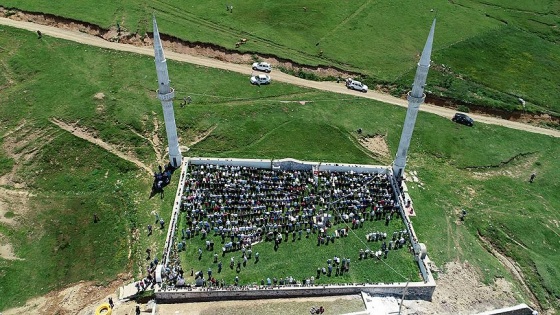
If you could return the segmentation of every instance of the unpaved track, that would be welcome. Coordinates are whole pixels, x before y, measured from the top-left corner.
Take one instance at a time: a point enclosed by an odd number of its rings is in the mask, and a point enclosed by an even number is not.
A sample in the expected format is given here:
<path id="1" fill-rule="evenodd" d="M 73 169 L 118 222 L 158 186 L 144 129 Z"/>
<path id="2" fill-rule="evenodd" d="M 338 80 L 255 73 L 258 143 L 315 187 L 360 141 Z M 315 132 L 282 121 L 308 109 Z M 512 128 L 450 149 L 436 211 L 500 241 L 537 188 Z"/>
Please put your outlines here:
<path id="1" fill-rule="evenodd" d="M 129 52 L 153 56 L 154 52 L 152 47 L 140 47 L 127 44 L 123 44 L 107 41 L 99 37 L 75 31 L 37 24 L 29 22 L 17 21 L 6 18 L 0 18 L 0 25 L 5 25 L 35 32 L 39 30 L 45 35 L 68 40 L 80 43 L 104 48 Z M 362 97 L 377 100 L 386 103 L 406 107 L 408 101 L 385 94 L 373 91 L 366 93 L 362 93 L 346 89 L 345 85 L 341 83 L 310 81 L 299 78 L 283 73 L 279 71 L 275 71 L 272 76 L 273 80 L 320 90 Z M 166 51 L 166 57 L 170 59 L 208 67 L 217 68 L 237 72 L 250 76 L 252 70 L 250 66 L 245 64 L 237 64 L 224 62 L 219 60 L 176 53 L 170 51 Z M 542 128 L 518 122 L 505 120 L 500 118 L 471 114 L 476 121 L 488 124 L 498 125 L 514 129 L 547 135 L 555 137 L 560 137 L 560 131 Z M 427 112 L 448 118 L 452 117 L 456 111 L 454 110 L 440 107 L 429 104 L 423 104 L 420 108 L 421 111 Z"/>

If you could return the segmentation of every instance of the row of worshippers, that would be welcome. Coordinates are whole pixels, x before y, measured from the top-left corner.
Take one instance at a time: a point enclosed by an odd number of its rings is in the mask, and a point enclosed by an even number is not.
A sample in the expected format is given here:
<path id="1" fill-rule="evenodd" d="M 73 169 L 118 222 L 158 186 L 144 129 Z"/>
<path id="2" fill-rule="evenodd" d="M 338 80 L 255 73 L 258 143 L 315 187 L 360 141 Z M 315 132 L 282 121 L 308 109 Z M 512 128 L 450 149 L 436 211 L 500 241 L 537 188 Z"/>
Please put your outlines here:
<path id="1" fill-rule="evenodd" d="M 287 185 L 281 180 L 274 180 L 278 178 L 289 177 L 285 174 L 301 176 L 305 175 L 311 179 L 311 172 L 295 171 L 283 171 L 243 168 L 232 166 L 215 166 L 207 165 L 191 166 L 191 171 L 187 177 L 181 203 L 183 210 L 194 212 L 195 215 L 208 215 L 214 212 L 227 213 L 237 213 L 243 215 L 258 215 L 272 211 L 291 209 L 295 211 L 300 211 L 312 205 L 320 207 L 326 205 L 339 211 L 344 210 L 359 210 L 375 204 L 379 207 L 387 205 L 392 207 L 392 189 L 386 175 L 380 175 L 348 173 L 325 173 L 319 177 L 329 175 L 333 179 L 324 179 L 336 185 L 339 181 L 338 177 L 349 178 L 348 182 L 356 183 L 356 187 L 347 190 L 339 189 L 322 189 L 311 184 L 302 186 L 298 181 Z M 244 193 L 245 188 L 229 193 L 222 194 L 225 186 L 221 185 L 211 188 L 197 188 L 200 182 L 196 175 L 211 174 L 220 174 L 223 169 L 231 169 L 231 174 L 239 174 L 234 171 L 245 170 L 254 176 L 260 173 L 273 173 L 269 180 L 272 184 L 278 182 L 283 185 L 275 185 L 269 190 L 271 194 L 261 193 Z M 249 189 L 254 186 L 252 182 L 233 176 L 235 180 L 244 181 L 244 185 Z M 303 188 L 296 194 L 290 188 L 293 184 Z M 230 171 L 225 171 L 222 176 L 231 176 Z M 372 181 L 372 179 L 383 176 L 383 180 Z"/>

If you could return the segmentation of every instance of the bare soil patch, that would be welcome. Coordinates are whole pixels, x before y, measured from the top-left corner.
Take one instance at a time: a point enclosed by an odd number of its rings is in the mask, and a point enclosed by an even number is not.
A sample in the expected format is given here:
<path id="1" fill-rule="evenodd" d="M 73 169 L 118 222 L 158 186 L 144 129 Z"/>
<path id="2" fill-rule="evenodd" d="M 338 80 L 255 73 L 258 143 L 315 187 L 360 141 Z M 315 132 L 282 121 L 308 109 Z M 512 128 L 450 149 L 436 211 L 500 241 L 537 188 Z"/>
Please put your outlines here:
<path id="1" fill-rule="evenodd" d="M 101 92 L 99 92 L 94 95 L 94 99 L 99 100 L 103 100 L 105 98 L 105 94 Z"/>
<path id="2" fill-rule="evenodd" d="M 87 282 L 83 281 L 59 290 L 53 291 L 44 296 L 28 300 L 25 305 L 17 308 L 9 309 L 3 312 L 4 315 L 29 314 L 45 315 L 58 314 L 62 315 L 89 314 L 93 314 L 95 307 L 104 302 L 106 302 L 108 297 L 112 296 L 114 301 L 119 300 L 115 293 L 118 289 L 131 276 L 127 274 L 121 274 L 115 281 L 103 286 L 91 281 Z"/>
<path id="3" fill-rule="evenodd" d="M 360 144 L 365 147 L 365 148 L 376 156 L 383 158 L 390 158 L 390 152 L 387 143 L 385 139 L 385 135 L 381 135 L 375 134 L 377 135 L 372 135 L 360 136 L 358 139 Z"/>
<path id="4" fill-rule="evenodd" d="M 475 268 L 467 262 L 452 262 L 445 265 L 443 272 L 440 272 L 432 302 L 422 301 L 405 301 L 404 305 L 408 314 L 428 315 L 429 314 L 439 315 L 448 314 L 475 314 L 481 312 L 507 307 L 519 304 L 515 298 L 515 288 L 506 280 L 502 278 L 497 278 L 492 285 L 485 285 L 481 282 L 479 274 Z"/>
<path id="5" fill-rule="evenodd" d="M 30 210 L 29 203 L 29 199 L 32 195 L 25 190 L 13 190 L 0 187 L 0 222 L 10 225 L 16 225 L 19 219 L 23 217 Z"/>
<path id="6" fill-rule="evenodd" d="M 0 234 L 0 258 L 10 260 L 15 260 L 19 259 L 14 253 L 12 246 L 2 234 Z"/>

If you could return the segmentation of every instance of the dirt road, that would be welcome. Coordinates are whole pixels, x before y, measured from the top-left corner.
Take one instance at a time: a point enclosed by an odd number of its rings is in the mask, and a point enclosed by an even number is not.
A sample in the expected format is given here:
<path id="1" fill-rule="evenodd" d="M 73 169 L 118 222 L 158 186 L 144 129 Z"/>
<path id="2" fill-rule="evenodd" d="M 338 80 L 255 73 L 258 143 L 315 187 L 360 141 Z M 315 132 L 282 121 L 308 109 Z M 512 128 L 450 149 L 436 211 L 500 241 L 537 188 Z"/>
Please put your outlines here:
<path id="1" fill-rule="evenodd" d="M 107 41 L 101 38 L 77 31 L 53 27 L 29 22 L 17 21 L 6 18 L 0 18 L 0 25 L 5 25 L 35 32 L 39 30 L 45 35 L 68 40 L 84 44 L 111 49 L 153 56 L 154 52 L 152 47 L 142 47 L 112 42 Z M 277 71 L 272 74 L 273 80 L 316 89 L 321 90 L 367 98 L 377 100 L 386 103 L 406 107 L 407 101 L 390 95 L 372 91 L 365 93 L 358 92 L 346 89 L 345 85 L 341 83 L 329 82 L 321 82 L 305 80 Z M 252 70 L 249 65 L 229 63 L 214 59 L 177 53 L 170 51 L 166 51 L 166 58 L 203 66 L 222 69 L 237 72 L 250 76 Z M 489 124 L 498 125 L 509 128 L 547 135 L 555 137 L 560 137 L 560 131 L 542 128 L 518 122 L 505 120 L 500 118 L 471 114 L 475 121 Z M 420 108 L 421 111 L 427 112 L 451 119 L 455 110 L 440 107 L 429 104 L 423 104 Z"/>

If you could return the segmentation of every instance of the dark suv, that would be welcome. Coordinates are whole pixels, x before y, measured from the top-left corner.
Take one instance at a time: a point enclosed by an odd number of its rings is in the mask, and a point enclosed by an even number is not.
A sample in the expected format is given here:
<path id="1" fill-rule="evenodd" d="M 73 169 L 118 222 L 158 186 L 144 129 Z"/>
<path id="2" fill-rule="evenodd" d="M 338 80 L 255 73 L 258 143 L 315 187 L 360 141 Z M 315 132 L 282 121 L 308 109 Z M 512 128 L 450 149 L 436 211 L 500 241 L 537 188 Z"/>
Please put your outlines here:
<path id="1" fill-rule="evenodd" d="M 456 113 L 452 119 L 452 121 L 461 124 L 466 125 L 472 127 L 474 124 L 474 120 L 465 114 L 461 113 Z"/>

